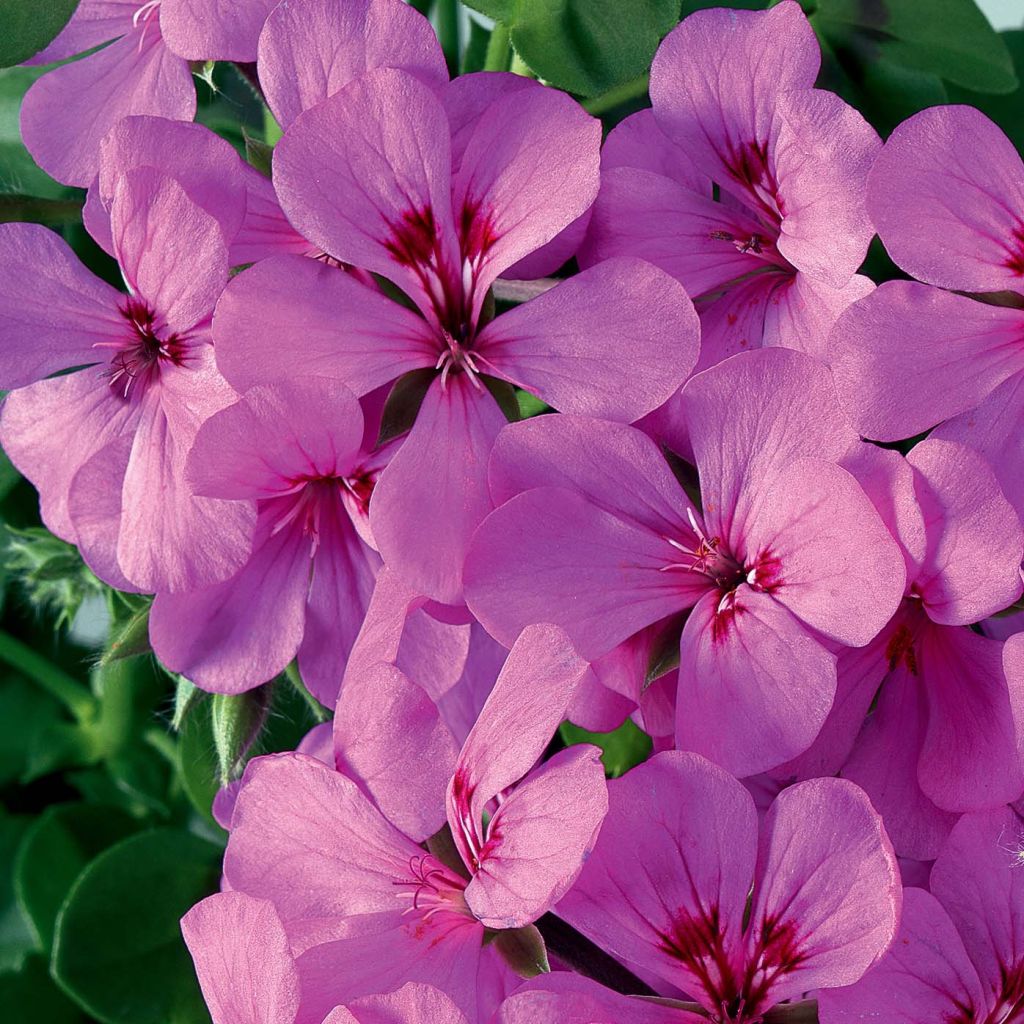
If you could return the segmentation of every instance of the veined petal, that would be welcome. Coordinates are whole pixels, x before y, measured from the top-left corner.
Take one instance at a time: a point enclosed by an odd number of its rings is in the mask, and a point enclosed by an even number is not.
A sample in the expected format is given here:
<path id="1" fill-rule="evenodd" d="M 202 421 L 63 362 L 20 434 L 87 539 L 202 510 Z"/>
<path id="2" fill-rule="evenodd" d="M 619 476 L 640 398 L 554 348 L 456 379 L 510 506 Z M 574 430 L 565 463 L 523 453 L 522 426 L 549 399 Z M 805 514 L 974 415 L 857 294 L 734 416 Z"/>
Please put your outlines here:
<path id="1" fill-rule="evenodd" d="M 410 982 L 393 992 L 383 995 L 366 996 L 349 1003 L 347 1007 L 335 1009 L 322 1024 L 468 1024 L 468 1019 L 448 996 L 432 985 Z"/>
<path id="2" fill-rule="evenodd" d="M 204 61 L 208 60 L 250 62 L 256 60 L 259 35 L 267 16 L 274 7 L 276 0 L 247 0 L 243 4 L 233 0 L 162 0 L 159 12 L 160 29 L 168 48 L 177 55 L 190 61 Z"/>

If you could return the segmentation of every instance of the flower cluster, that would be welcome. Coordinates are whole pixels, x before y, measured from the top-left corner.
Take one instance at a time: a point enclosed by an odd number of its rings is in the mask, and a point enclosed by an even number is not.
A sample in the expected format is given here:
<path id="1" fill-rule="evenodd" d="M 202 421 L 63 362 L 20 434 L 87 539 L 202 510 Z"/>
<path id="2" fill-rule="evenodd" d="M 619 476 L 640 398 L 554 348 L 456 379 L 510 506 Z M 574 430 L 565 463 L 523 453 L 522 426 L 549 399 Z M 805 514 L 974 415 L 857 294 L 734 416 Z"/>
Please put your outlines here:
<path id="1" fill-rule="evenodd" d="M 1024 1014 L 1024 636 L 1012 611 L 1022 592 L 1024 489 L 1024 164 L 1001 130 L 971 107 L 933 107 L 903 123 L 887 142 L 840 97 L 817 88 L 819 42 L 795 0 L 761 11 L 699 10 L 666 35 L 651 67 L 650 104 L 608 133 L 567 93 L 507 71 L 450 76 L 431 24 L 400 0 L 86 1 L 37 64 L 111 44 L 39 77 L 22 109 L 25 144 L 56 179 L 88 188 L 84 224 L 122 271 L 124 292 L 90 274 L 59 235 L 32 223 L 0 225 L 0 442 L 38 491 L 45 524 L 114 589 L 153 596 L 148 638 L 161 664 L 214 694 L 243 695 L 289 669 L 334 716 L 293 751 L 254 758 L 213 807 L 228 834 L 222 889 L 188 912 L 182 928 L 215 1024 L 681 1024 L 783 1021 L 1004 1024 Z M 268 179 L 198 123 L 188 61 L 245 61 L 282 130 Z M 604 734 L 630 721 L 652 737 L 653 754 L 622 777 L 607 782 L 598 747 L 559 739 L 563 721 Z M 908 279 L 876 285 L 859 272 L 875 232 Z"/>

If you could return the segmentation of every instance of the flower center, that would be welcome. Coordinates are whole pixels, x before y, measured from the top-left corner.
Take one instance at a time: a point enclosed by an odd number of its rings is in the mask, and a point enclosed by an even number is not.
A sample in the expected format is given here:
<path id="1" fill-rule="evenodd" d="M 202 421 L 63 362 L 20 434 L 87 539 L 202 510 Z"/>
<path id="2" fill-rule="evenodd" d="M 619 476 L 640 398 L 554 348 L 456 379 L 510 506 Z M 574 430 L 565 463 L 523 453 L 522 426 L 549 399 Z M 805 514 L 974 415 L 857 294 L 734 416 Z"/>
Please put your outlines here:
<path id="1" fill-rule="evenodd" d="M 109 386 L 125 400 L 137 399 L 159 378 L 162 367 L 166 365 L 182 366 L 186 362 L 189 337 L 166 331 L 156 321 L 154 312 L 144 301 L 129 296 L 119 310 L 129 326 L 126 336 L 109 342 L 97 342 L 93 347 L 110 349 L 113 353 L 103 374 L 108 380 Z"/>
<path id="2" fill-rule="evenodd" d="M 466 903 L 464 894 L 466 883 L 430 854 L 412 856 L 408 863 L 408 875 L 391 882 L 397 889 L 396 898 L 410 903 L 404 914 L 418 914 L 427 922 L 440 915 L 475 920 Z"/>

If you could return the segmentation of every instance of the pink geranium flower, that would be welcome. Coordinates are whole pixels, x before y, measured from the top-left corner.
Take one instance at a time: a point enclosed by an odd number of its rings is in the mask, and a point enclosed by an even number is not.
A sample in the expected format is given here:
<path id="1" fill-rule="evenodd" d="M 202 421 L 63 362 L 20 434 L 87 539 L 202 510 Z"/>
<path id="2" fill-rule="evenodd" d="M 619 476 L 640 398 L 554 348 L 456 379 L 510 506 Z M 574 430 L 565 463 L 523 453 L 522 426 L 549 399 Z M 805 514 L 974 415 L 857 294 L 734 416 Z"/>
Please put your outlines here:
<path id="1" fill-rule="evenodd" d="M 44 521 L 54 533 L 78 545 L 97 574 L 120 589 L 153 591 L 190 589 L 232 575 L 248 557 L 253 525 L 253 512 L 244 504 L 192 496 L 184 482 L 184 461 L 200 423 L 237 397 L 215 368 L 209 329 L 211 312 L 228 276 L 228 253 L 220 224 L 190 199 L 179 183 L 150 167 L 137 167 L 111 185 L 111 242 L 129 290 L 126 296 L 88 273 L 57 234 L 29 223 L 0 225 L 0 385 L 11 390 L 0 417 L 0 440 L 12 460 L 39 489 Z"/>
<path id="2" fill-rule="evenodd" d="M 107 43 L 98 51 L 43 75 L 26 93 L 21 114 L 22 137 L 28 150 L 47 173 L 68 185 L 89 186 L 99 168 L 99 143 L 122 116 L 146 114 L 191 121 L 197 106 L 189 61 L 210 59 L 254 61 L 258 34 L 275 0 L 245 0 L 225 6 L 205 0 L 81 0 L 67 25 L 53 42 L 30 62 L 37 64 L 69 58 Z"/>
<path id="3" fill-rule="evenodd" d="M 889 954 L 855 986 L 817 993 L 822 1024 L 847 1024 L 874 1019 L 895 1024 L 1016 1024 L 1024 1010 L 1024 875 L 1021 868 L 1024 845 L 1024 824 L 1019 813 L 1010 807 L 964 815 L 954 827 L 932 869 L 928 890 L 906 888 L 899 932 Z M 1024 645 L 1015 644 L 1014 657 L 1022 661 Z"/>
<path id="4" fill-rule="evenodd" d="M 330 268 L 293 256 L 266 260 L 234 279 L 217 312 L 218 360 L 224 375 L 240 388 L 289 373 L 293 351 L 301 351 L 314 372 L 338 378 L 360 395 L 416 370 L 421 403 L 409 436 L 379 482 L 371 510 L 374 533 L 386 561 L 423 595 L 451 604 L 461 601 L 461 566 L 470 533 L 491 508 L 483 470 L 494 438 L 507 420 L 489 389 L 504 381 L 527 387 L 561 410 L 632 421 L 664 402 L 686 377 L 697 356 L 697 321 L 683 288 L 658 269 L 634 259 L 610 261 L 493 320 L 485 307 L 489 288 L 502 271 L 545 244 L 588 208 L 597 190 L 600 125 L 566 95 L 511 75 L 466 75 L 439 92 L 410 73 L 383 67 L 372 71 L 294 119 L 275 151 L 274 181 L 282 205 L 295 227 L 331 258 L 389 278 L 416 303 L 416 312 Z"/>
<path id="5" fill-rule="evenodd" d="M 337 382 L 294 376 L 285 383 L 251 388 L 241 399 L 208 419 L 198 431 L 185 471 L 193 493 L 255 509 L 255 535 L 249 560 L 232 578 L 210 587 L 181 594 L 157 594 L 150 617 L 150 638 L 161 662 L 209 691 L 237 693 L 274 678 L 297 655 L 303 681 L 324 705 L 334 705 L 349 653 L 366 613 L 380 561 L 369 529 L 368 506 L 378 476 L 394 450 L 394 443 L 375 450 L 376 421 L 364 432 L 364 418 L 356 397 Z"/>
<path id="6" fill-rule="evenodd" d="M 795 756 L 812 742 L 830 709 L 835 691 L 835 659 L 822 639 L 860 647 L 872 640 L 896 610 L 906 577 L 900 551 L 856 480 L 836 463 L 860 443 L 839 409 L 827 368 L 806 355 L 782 349 L 766 349 L 733 357 L 691 379 L 683 393 L 700 479 L 703 511 L 686 495 L 655 442 L 635 428 L 570 416 L 542 417 L 506 428 L 492 455 L 489 477 L 496 510 L 484 521 L 473 539 L 465 570 L 469 606 L 498 641 L 507 642 L 527 623 L 551 620 L 564 627 L 584 658 L 599 659 L 643 629 L 692 608 L 681 631 L 675 734 L 677 746 L 698 751 L 740 775 L 755 774 Z M 633 683 L 637 699 L 645 680 L 642 674 Z"/>
<path id="7" fill-rule="evenodd" d="M 988 457 L 1013 505 L 1024 515 L 1024 396 L 1024 236 L 1024 164 L 1011 141 L 979 111 L 967 106 L 944 106 L 921 111 L 898 127 L 884 146 L 868 179 L 868 208 L 893 261 L 919 281 L 892 281 L 850 309 L 836 325 L 830 340 L 831 358 L 840 395 L 857 428 L 866 436 L 881 440 L 905 439 L 941 423 L 934 436 L 967 444 Z"/>
<path id="8" fill-rule="evenodd" d="M 985 461 L 971 450 L 952 442 L 929 439 L 917 445 L 905 460 L 894 453 L 874 450 L 870 464 L 852 467 L 869 491 L 892 508 L 891 526 L 902 547 L 908 570 L 906 595 L 892 620 L 866 648 L 839 652 L 837 702 L 816 743 L 789 770 L 804 778 L 841 772 L 864 788 L 883 817 L 899 854 L 919 860 L 932 860 L 960 812 L 994 808 L 1017 798 L 1024 788 L 1023 676 L 1004 660 L 1003 643 L 975 633 L 969 626 L 1013 603 L 1021 594 L 1020 564 L 1024 546 L 1020 524 Z"/>
<path id="9" fill-rule="evenodd" d="M 202 991 L 214 1024 L 321 1024 L 321 1016 L 310 1017 L 301 1013 L 300 979 L 283 925 L 272 904 L 233 891 L 212 895 L 193 907 L 182 920 L 182 931 L 194 961 Z M 325 1024 L 462 1024 L 467 1020 L 446 995 L 429 985 L 409 983 L 386 995 L 368 996 L 334 1008 L 323 1020 Z"/>
<path id="10" fill-rule="evenodd" d="M 489 1019 L 505 968 L 492 947 L 483 948 L 485 930 L 523 929 L 551 908 L 571 886 L 592 848 L 608 804 L 604 773 L 595 747 L 573 746 L 535 768 L 586 670 L 561 630 L 546 625 L 525 631 L 511 652 L 492 693 L 461 750 L 447 788 L 447 818 L 455 844 L 448 857 L 435 845 L 425 850 L 392 824 L 352 781 L 315 760 L 295 754 L 258 758 L 248 766 L 232 817 L 232 829 L 225 859 L 225 875 L 230 888 L 271 902 L 283 922 L 301 980 L 303 1014 L 318 1021 L 334 1004 L 395 988 L 408 981 L 428 981 L 447 993 L 471 1021 Z"/>
<path id="11" fill-rule="evenodd" d="M 613 130 L 605 145 L 601 187 L 581 259 L 584 265 L 615 255 L 643 256 L 677 277 L 696 300 L 702 323 L 701 369 L 747 348 L 777 344 L 821 355 L 828 329 L 842 310 L 874 286 L 857 273 L 873 232 L 864 204 L 864 180 L 879 146 L 878 136 L 857 112 L 831 93 L 813 88 L 820 64 L 819 43 L 798 4 L 787 0 L 765 12 L 712 9 L 691 14 L 663 40 L 653 63 L 650 90 L 653 109 L 632 116 Z M 721 202 L 712 199 L 712 182 L 721 188 Z"/>
<path id="12" fill-rule="evenodd" d="M 881 820 L 862 791 L 845 780 L 821 779 L 792 786 L 775 799 L 760 829 L 754 802 L 747 790 L 726 772 L 692 753 L 662 752 L 609 785 L 609 811 L 596 847 L 572 890 L 560 901 L 556 912 L 613 956 L 650 974 L 696 1000 L 713 1022 L 757 1024 L 771 1008 L 813 990 L 848 985 L 859 979 L 889 948 L 898 925 L 902 893 L 897 863 Z M 666 1009 L 650 1020 L 681 1023 L 706 1018 Z M 509 1024 L 529 1019 L 506 1010 L 502 1019 Z M 626 1003 L 621 997 L 609 997 L 608 1010 Z M 604 1015 L 585 1020 L 615 1020 Z"/>

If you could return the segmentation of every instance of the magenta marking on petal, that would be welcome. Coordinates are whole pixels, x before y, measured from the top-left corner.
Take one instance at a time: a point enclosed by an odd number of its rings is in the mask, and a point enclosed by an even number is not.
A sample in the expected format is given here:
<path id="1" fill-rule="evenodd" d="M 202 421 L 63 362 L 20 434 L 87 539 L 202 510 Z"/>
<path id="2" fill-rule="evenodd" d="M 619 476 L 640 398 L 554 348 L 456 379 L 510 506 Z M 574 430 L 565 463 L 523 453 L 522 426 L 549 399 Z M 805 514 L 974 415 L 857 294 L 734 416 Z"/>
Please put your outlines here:
<path id="1" fill-rule="evenodd" d="M 734 967 L 726 950 L 718 906 L 713 906 L 707 910 L 702 909 L 698 917 L 681 910 L 667 933 L 659 933 L 658 948 L 672 958 L 682 963 L 698 982 L 713 1004 L 721 1007 L 722 1012 L 729 1015 L 718 1019 L 726 1021 L 734 1019 L 731 1015 L 739 1003 L 741 993 Z"/>
<path id="2" fill-rule="evenodd" d="M 746 1013 L 756 1015 L 770 1008 L 771 989 L 779 979 L 799 968 L 807 959 L 807 954 L 802 950 L 795 923 L 789 920 L 780 920 L 773 916 L 767 916 L 763 921 L 755 949 L 749 960 L 742 991 Z"/>
<path id="3" fill-rule="evenodd" d="M 1024 223 L 1014 228 L 1012 245 L 1008 247 L 1008 256 L 1004 263 L 1007 268 L 1020 276 L 1024 276 Z"/>
<path id="4" fill-rule="evenodd" d="M 885 654 L 889 667 L 889 671 L 894 671 L 901 663 L 914 676 L 918 676 L 918 665 L 915 646 L 915 638 L 913 633 L 907 625 L 900 625 L 892 635 L 887 645 Z"/>
<path id="5" fill-rule="evenodd" d="M 1001 991 L 998 1004 L 985 1019 L 984 1024 L 1021 1024 L 1024 1020 L 1024 960 L 1011 967 L 1000 966 Z M 974 1017 L 965 1017 L 962 1024 L 972 1024 Z M 961 1020 L 952 1020 L 951 1024 L 961 1024 Z"/>
<path id="6" fill-rule="evenodd" d="M 417 939 L 426 939 L 428 925 L 439 926 L 442 935 L 475 919 L 465 900 L 466 881 L 461 879 L 430 854 L 425 853 L 411 857 L 408 863 L 408 876 L 393 881 L 392 885 L 397 888 L 396 899 L 410 903 L 403 913 L 419 918 L 412 932 Z"/>

